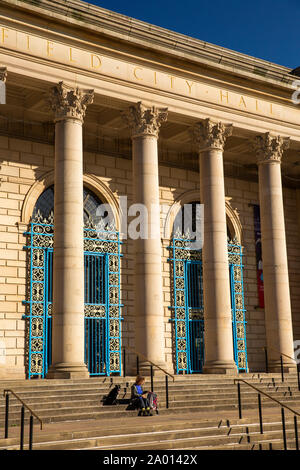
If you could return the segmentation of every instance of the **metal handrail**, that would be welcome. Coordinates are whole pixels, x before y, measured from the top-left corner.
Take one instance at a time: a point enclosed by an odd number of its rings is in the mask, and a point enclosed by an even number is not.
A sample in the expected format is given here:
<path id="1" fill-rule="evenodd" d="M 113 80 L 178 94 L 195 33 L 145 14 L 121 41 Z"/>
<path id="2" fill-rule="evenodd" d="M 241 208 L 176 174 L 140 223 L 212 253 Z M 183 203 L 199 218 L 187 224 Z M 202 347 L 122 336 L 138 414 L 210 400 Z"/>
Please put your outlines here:
<path id="1" fill-rule="evenodd" d="M 262 349 L 265 350 L 272 350 L 277 352 L 282 356 L 284 356 L 294 361 L 295 361 L 295 358 L 291 358 L 293 357 L 287 355 L 283 353 L 279 350 L 275 348 L 269 347 L 264 346 Z"/>
<path id="2" fill-rule="evenodd" d="M 122 346 L 122 349 L 125 350 L 127 349 L 136 354 L 142 358 L 146 361 L 148 362 L 153 366 L 159 369 L 164 372 L 164 373 L 172 378 L 173 382 L 175 381 L 175 376 L 174 376 L 165 370 L 161 367 L 151 361 L 145 356 L 141 353 L 133 349 L 128 346 Z"/>
<path id="3" fill-rule="evenodd" d="M 300 413 L 299 413 L 288 406 L 279 401 L 263 391 L 259 389 L 253 385 L 249 383 L 243 379 L 234 379 L 234 383 L 236 384 L 236 382 L 242 382 L 244 383 L 255 390 L 259 393 L 266 396 L 267 397 L 281 406 L 287 409 L 291 412 L 298 416 L 300 416 Z"/>
<path id="4" fill-rule="evenodd" d="M 31 414 L 40 422 L 40 429 L 42 430 L 43 423 L 42 421 L 30 407 L 12 390 L 10 389 L 5 389 L 3 392 L 3 396 L 5 397 L 7 393 L 11 393 L 21 402 L 24 407 L 28 409 Z"/>
<path id="5" fill-rule="evenodd" d="M 263 395 L 270 399 L 276 403 L 281 406 L 282 429 L 283 437 L 284 450 L 287 450 L 287 440 L 285 419 L 285 415 L 284 408 L 293 413 L 294 417 L 294 422 L 295 440 L 296 450 L 299 450 L 298 431 L 297 416 L 300 416 L 300 413 L 299 413 L 271 396 L 243 379 L 234 379 L 234 383 L 237 383 L 238 387 L 238 398 L 239 418 L 242 419 L 242 408 L 241 399 L 240 382 L 241 382 L 247 385 L 258 393 L 258 406 L 260 426 L 260 433 L 263 434 L 263 423 L 262 410 L 261 395 Z"/>

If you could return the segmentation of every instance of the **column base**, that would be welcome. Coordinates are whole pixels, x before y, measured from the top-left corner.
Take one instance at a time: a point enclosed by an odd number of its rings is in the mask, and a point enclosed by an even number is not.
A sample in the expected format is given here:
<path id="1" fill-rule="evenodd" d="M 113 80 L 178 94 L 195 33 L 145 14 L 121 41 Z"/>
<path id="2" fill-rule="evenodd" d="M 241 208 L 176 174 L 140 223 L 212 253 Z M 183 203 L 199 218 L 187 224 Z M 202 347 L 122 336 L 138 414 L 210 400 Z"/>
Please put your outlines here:
<path id="1" fill-rule="evenodd" d="M 238 374 L 236 363 L 232 362 L 210 361 L 212 362 L 206 362 L 203 368 L 203 374 L 222 374 L 231 375 L 233 376 Z"/>
<path id="2" fill-rule="evenodd" d="M 89 378 L 90 376 L 89 372 L 85 364 L 63 363 L 58 363 L 51 366 L 47 374 L 46 379 L 70 379 L 85 378 Z"/>

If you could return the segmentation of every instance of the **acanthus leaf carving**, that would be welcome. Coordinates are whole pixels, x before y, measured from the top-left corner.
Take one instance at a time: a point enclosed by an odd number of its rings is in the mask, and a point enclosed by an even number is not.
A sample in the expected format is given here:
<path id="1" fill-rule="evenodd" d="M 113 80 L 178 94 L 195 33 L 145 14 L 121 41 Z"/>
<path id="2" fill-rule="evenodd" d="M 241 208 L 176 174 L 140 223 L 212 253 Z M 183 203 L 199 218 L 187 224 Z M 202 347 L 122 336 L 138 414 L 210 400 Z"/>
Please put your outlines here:
<path id="1" fill-rule="evenodd" d="M 192 129 L 192 136 L 194 141 L 198 147 L 198 150 L 201 151 L 209 149 L 218 149 L 223 151 L 227 137 L 232 134 L 232 124 L 225 124 L 221 122 L 215 122 L 208 118 L 201 122 L 197 123 Z"/>
<path id="2" fill-rule="evenodd" d="M 151 135 L 157 138 L 161 124 L 167 120 L 168 110 L 167 108 L 158 108 L 153 106 L 149 108 L 144 106 L 142 102 L 138 102 L 136 105 L 130 106 L 128 110 L 122 113 L 123 118 L 129 128 L 131 129 L 132 137 L 136 137 L 142 135 Z"/>
<path id="3" fill-rule="evenodd" d="M 256 136 L 253 142 L 253 147 L 257 157 L 257 162 L 259 163 L 276 162 L 280 163 L 282 159 L 283 152 L 289 148 L 290 140 L 289 138 L 285 138 L 278 135 L 273 135 L 269 132 L 265 133 L 266 134 Z"/>
<path id="4" fill-rule="evenodd" d="M 77 87 L 72 87 L 60 81 L 59 84 L 52 88 L 50 92 L 49 103 L 52 110 L 55 114 L 55 121 L 63 120 L 69 118 L 77 119 L 82 122 L 84 118 L 87 106 L 93 102 L 94 94 L 94 90 L 84 90 Z"/>

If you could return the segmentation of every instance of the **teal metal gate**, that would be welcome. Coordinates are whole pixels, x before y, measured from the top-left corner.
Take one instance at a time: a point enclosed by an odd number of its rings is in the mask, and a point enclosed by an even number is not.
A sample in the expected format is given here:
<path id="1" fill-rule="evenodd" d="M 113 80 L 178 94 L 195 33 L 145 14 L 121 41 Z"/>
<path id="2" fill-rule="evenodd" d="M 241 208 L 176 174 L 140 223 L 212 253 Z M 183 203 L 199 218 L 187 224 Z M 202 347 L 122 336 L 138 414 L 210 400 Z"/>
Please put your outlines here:
<path id="1" fill-rule="evenodd" d="M 121 374 L 121 322 L 120 285 L 120 242 L 118 232 L 106 230 L 98 231 L 91 222 L 87 222 L 84 229 L 84 318 L 85 340 L 85 361 L 91 376 Z M 52 360 L 52 340 L 53 242 L 54 227 L 52 214 L 45 220 L 38 213 L 30 225 L 30 231 L 26 233 L 28 240 L 27 248 L 29 259 L 29 279 L 28 300 L 24 301 L 27 308 L 25 317 L 26 325 L 26 360 L 28 378 L 35 376 L 45 377 Z"/>
<path id="2" fill-rule="evenodd" d="M 170 258 L 173 283 L 171 308 L 173 312 L 171 320 L 174 325 L 174 332 L 173 336 L 176 368 L 176 373 L 201 373 L 204 362 L 204 312 L 202 278 L 202 251 L 189 250 L 191 240 L 179 236 L 173 238 L 170 248 L 171 254 Z M 234 241 L 229 241 L 228 246 L 228 256 L 231 292 L 232 322 L 234 357 L 239 372 L 248 370 L 247 363 L 246 327 L 244 301 L 242 251 L 242 247 Z"/>

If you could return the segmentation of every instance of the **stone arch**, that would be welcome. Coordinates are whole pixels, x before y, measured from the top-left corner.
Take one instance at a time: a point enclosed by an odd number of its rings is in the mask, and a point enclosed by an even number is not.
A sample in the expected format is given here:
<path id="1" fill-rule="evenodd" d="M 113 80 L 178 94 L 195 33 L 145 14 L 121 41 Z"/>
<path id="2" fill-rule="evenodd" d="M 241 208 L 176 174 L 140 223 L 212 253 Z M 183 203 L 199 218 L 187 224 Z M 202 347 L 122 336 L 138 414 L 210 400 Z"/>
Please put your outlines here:
<path id="1" fill-rule="evenodd" d="M 36 202 L 41 194 L 50 186 L 54 184 L 54 171 L 52 170 L 41 177 L 34 183 L 26 195 L 22 206 L 21 215 L 21 223 L 27 225 L 30 221 Z M 120 231 L 120 226 L 119 203 L 116 197 L 109 187 L 103 182 L 94 176 L 85 174 L 83 177 L 83 184 L 88 188 L 105 203 L 109 204 L 112 210 L 117 231 Z"/>
<path id="2" fill-rule="evenodd" d="M 200 202 L 199 190 L 191 190 L 193 191 L 188 191 L 182 194 L 177 198 L 169 209 L 165 218 L 164 225 L 164 231 L 163 238 L 169 241 L 172 236 L 173 227 L 176 216 L 181 208 L 186 204 L 199 200 Z M 237 210 L 232 208 L 230 196 L 225 198 L 225 203 L 226 219 L 230 234 L 232 239 L 236 238 L 237 241 L 240 245 L 242 242 L 242 225 L 240 221 L 239 215 Z"/>
<path id="3" fill-rule="evenodd" d="M 24 200 L 21 211 L 21 224 L 29 224 L 31 219 L 32 215 L 36 202 L 41 194 L 50 186 L 54 183 L 54 171 L 52 170 L 47 173 L 39 178 L 37 180 L 31 187 L 27 193 Z"/>

